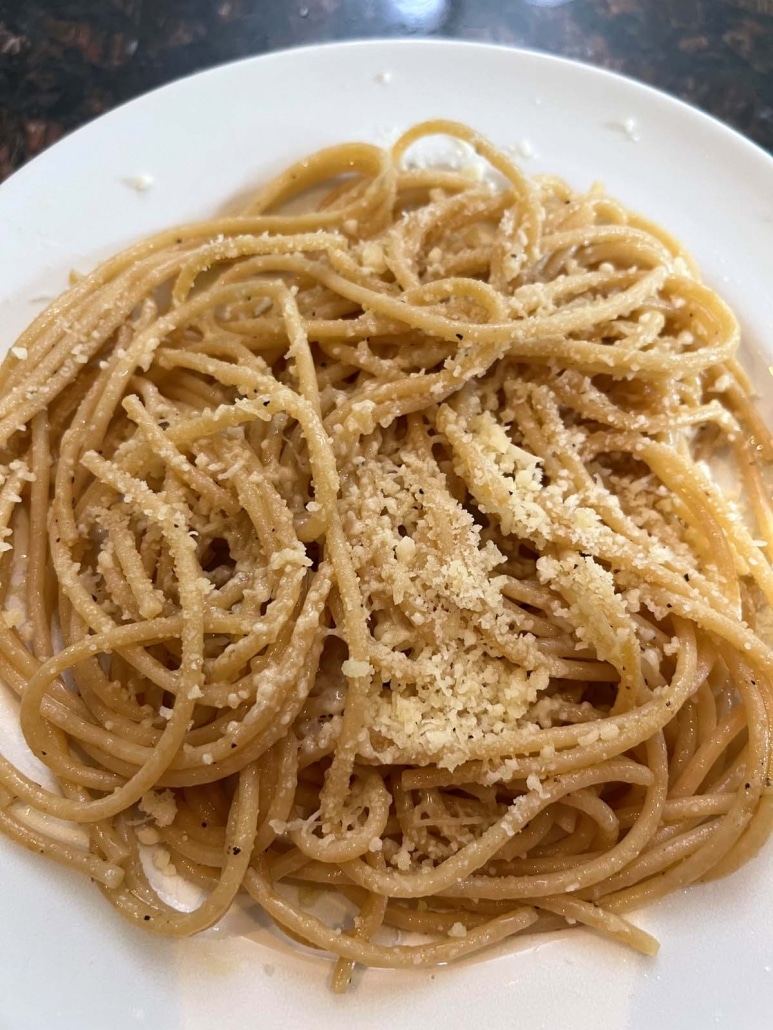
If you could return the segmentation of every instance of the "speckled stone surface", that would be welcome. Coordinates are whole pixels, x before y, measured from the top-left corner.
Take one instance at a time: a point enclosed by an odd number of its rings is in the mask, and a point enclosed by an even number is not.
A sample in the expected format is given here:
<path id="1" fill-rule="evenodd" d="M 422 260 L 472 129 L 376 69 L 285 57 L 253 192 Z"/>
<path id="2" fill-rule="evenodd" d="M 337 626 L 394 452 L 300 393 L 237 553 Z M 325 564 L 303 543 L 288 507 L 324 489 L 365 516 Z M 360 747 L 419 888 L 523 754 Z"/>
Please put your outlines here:
<path id="1" fill-rule="evenodd" d="M 511 44 L 552 52 L 620 71 L 680 97 L 717 116 L 773 153 L 773 0 L 49 0 L 0 0 L 0 180 L 61 136 L 120 103 L 170 80 L 226 61 L 294 45 L 365 37 L 436 36 Z"/>

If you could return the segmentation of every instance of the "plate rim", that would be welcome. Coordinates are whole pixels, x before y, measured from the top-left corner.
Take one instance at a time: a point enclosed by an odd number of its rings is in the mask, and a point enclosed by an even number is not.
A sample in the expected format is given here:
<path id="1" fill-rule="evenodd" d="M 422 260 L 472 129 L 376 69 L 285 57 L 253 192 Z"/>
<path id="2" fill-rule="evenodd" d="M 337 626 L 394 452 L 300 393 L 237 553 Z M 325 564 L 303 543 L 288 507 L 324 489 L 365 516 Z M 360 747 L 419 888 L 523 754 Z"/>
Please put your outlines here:
<path id="1" fill-rule="evenodd" d="M 0 187 L 0 201 L 6 202 L 2 189 L 21 177 L 23 186 L 24 171 L 30 167 L 39 168 L 41 163 L 51 159 L 51 155 L 56 153 L 58 148 L 74 146 L 73 141 L 80 147 L 82 137 L 78 134 L 87 134 L 91 127 L 117 115 L 125 108 L 146 103 L 152 103 L 155 96 L 166 91 L 171 91 L 190 80 L 200 80 L 243 65 L 253 65 L 259 62 L 266 63 L 311 51 L 351 50 L 357 48 L 374 48 L 384 45 L 402 50 L 413 49 L 447 50 L 456 48 L 467 50 L 486 51 L 504 53 L 517 59 L 524 56 L 529 60 L 550 67 L 557 65 L 591 73 L 592 77 L 604 77 L 615 83 L 624 83 L 628 87 L 633 87 L 637 93 L 644 91 L 648 95 L 654 94 L 654 99 L 661 104 L 665 101 L 670 110 L 680 110 L 684 116 L 710 126 L 713 132 L 720 131 L 725 138 L 729 138 L 735 148 L 741 140 L 747 152 L 751 150 L 751 156 L 757 161 L 760 153 L 764 159 L 765 181 L 773 172 L 773 157 L 758 145 L 717 118 L 669 94 L 624 75 L 583 62 L 561 56 L 499 44 L 430 38 L 410 39 L 375 38 L 376 39 L 352 40 L 289 47 L 263 54 L 250 56 L 234 61 L 225 62 L 166 83 L 122 103 L 73 131 L 22 167 Z M 359 998 L 355 994 L 338 1012 L 348 1018 L 356 1011 L 361 1018 L 371 1012 L 384 1013 L 384 1007 L 376 1005 L 383 1000 L 382 996 L 363 990 Z M 700 895 L 698 891 L 688 893 L 689 897 L 679 897 L 678 901 L 685 914 L 680 919 L 684 926 L 693 927 L 692 917 L 687 910 L 691 908 L 702 910 L 704 919 L 711 906 L 710 896 L 705 886 Z M 281 1013 L 279 1008 L 273 1009 L 277 1002 L 273 992 L 267 987 L 261 988 L 259 969 L 256 971 L 255 982 L 252 997 L 259 1002 L 263 1001 L 271 1012 Z M 101 899 L 89 908 L 87 921 L 93 928 L 92 940 L 96 950 L 99 946 L 98 929 L 106 924 L 96 913 L 97 909 L 107 909 L 111 919 L 113 915 L 108 906 L 102 905 Z M 473 968 L 479 969 L 483 966 L 490 966 L 492 972 L 498 967 L 501 975 L 507 976 L 507 960 L 516 950 L 503 955 L 492 953 L 482 963 L 473 963 Z M 399 994 L 407 989 L 420 994 L 420 982 L 417 978 L 409 982 L 402 977 L 394 986 L 394 1012 L 405 1012 L 400 1006 Z M 505 1013 L 498 1004 L 494 1007 L 485 1006 L 484 1016 L 500 1016 Z M 519 968 L 514 972 L 519 976 L 525 971 L 528 978 L 529 961 L 528 955 L 532 949 L 526 948 L 523 960 L 523 969 Z M 535 950 L 540 950 L 547 944 L 554 947 L 557 942 L 539 939 L 535 943 Z M 612 977 L 619 975 L 624 978 L 621 963 L 612 968 Z M 327 1026 L 326 1010 L 319 1013 L 320 1026 Z M 446 1002 L 444 993 L 438 996 L 437 1001 L 443 1012 Z M 27 856 L 20 856 L 34 873 L 35 865 Z M 648 918 L 642 921 L 646 928 L 650 910 L 657 910 L 659 906 L 655 905 L 645 910 Z M 583 950 L 582 938 L 572 935 L 572 947 L 576 938 L 579 942 L 578 949 Z M 601 954 L 600 950 L 595 952 L 590 940 L 588 952 L 591 956 Z M 199 1021 L 181 1024 L 188 1028 L 199 1027 Z M 311 1006 L 314 995 L 310 990 L 307 995 L 308 1005 Z M 141 972 L 127 963 L 126 969 L 135 971 L 139 979 Z M 647 973 L 638 972 L 641 967 L 636 965 L 637 976 L 647 977 Z M 636 990 L 637 996 L 644 984 L 637 981 Z M 208 1029 L 216 1024 L 207 1022 L 200 1025 Z M 301 973 L 297 974 L 295 986 L 301 984 Z M 624 958 L 623 962 L 630 962 L 632 967 L 636 960 Z M 761 882 L 764 872 L 757 875 L 756 879 Z M 354 1005 L 359 1004 L 359 1008 L 350 1008 L 349 1001 Z M 702 895 L 703 901 L 696 906 L 696 897 L 699 901 Z M 453 1026 L 460 1026 L 463 1024 L 451 1021 Z M 280 961 L 278 952 L 274 952 L 278 963 Z M 702 925 L 698 922 L 696 930 L 700 931 Z M 567 941 L 567 935 L 562 935 L 562 941 Z M 207 938 L 197 938 L 197 940 L 206 942 Z M 496 1022 L 496 1026 L 510 1025 Z M 153 953 L 148 945 L 148 955 Z M 20 854 L 20 850 L 14 847 L 14 851 Z M 215 986 L 212 990 L 222 991 Z M 597 1003 L 602 1004 L 600 995 Z M 141 984 L 145 983 L 144 979 L 140 979 Z M 52 881 L 59 878 L 52 876 Z M 259 967 L 260 958 L 256 960 Z M 419 998 L 417 996 L 417 1012 Z M 471 1013 L 476 1010 L 469 1008 Z M 111 929 L 117 929 L 111 924 Z M 122 1027 L 127 1024 L 121 1022 Z M 410 1025 L 414 1025 L 412 1019 Z"/>
<path id="2" fill-rule="evenodd" d="M 451 37 L 397 37 L 379 36 L 326 41 L 321 43 L 303 43 L 223 61 L 185 74 L 150 88 L 122 101 L 71 130 L 18 168 L 0 184 L 0 191 L 12 182 L 16 185 L 19 177 L 58 148 L 70 144 L 73 139 L 96 124 L 101 123 L 130 106 L 150 101 L 158 93 L 184 85 L 194 79 L 198 80 L 257 62 L 268 63 L 309 52 L 388 47 L 399 49 L 456 49 L 498 52 L 548 65 L 573 66 L 588 74 L 620 82 L 682 109 L 703 120 L 714 129 L 726 134 L 749 149 L 750 155 L 767 163 L 773 176 L 773 155 L 761 145 L 717 116 L 659 87 L 642 81 L 629 74 L 610 69 L 576 58 L 541 50 L 484 41 L 459 39 Z"/>

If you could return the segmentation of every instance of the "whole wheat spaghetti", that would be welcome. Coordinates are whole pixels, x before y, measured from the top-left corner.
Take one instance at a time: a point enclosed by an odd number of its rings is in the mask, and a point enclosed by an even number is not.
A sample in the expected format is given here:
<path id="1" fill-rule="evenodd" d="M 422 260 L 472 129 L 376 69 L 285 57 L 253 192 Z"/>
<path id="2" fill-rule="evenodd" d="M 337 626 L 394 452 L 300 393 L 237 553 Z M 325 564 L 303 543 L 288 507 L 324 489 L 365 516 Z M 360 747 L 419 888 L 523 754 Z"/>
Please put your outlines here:
<path id="1" fill-rule="evenodd" d="M 555 177 L 526 178 L 506 155 L 463 125 L 437 121 L 411 128 L 390 150 L 350 143 L 310 156 L 263 189 L 243 213 L 168 230 L 108 260 L 52 304 L 20 338 L 0 370 L 1 676 L 18 695 L 23 736 L 59 786 L 50 790 L 0 758 L 0 829 L 18 842 L 88 875 L 123 916 L 156 933 L 181 936 L 212 926 L 244 891 L 289 935 L 337 957 L 333 986 L 345 989 L 354 964 L 413 968 L 453 960 L 507 938 L 581 923 L 651 954 L 655 945 L 624 913 L 698 880 L 728 873 L 754 854 L 770 831 L 772 653 L 765 639 L 773 593 L 773 519 L 767 486 L 773 448 L 736 359 L 738 324 L 673 238 L 595 188 L 580 194 Z M 405 160 L 415 141 L 440 132 L 465 141 L 491 166 L 486 178 Z M 204 887 L 207 901 L 191 913 L 163 902 L 140 858 L 148 847 L 159 865 Z M 345 897 L 358 916 L 343 928 L 326 924 L 299 904 L 291 886 L 308 885 Z M 284 214 L 288 203 L 313 186 L 322 199 L 303 214 Z M 720 459 L 741 487 L 722 491 L 712 471 Z M 61 821 L 84 828 L 83 847 L 61 839 Z M 423 935 L 387 945 L 382 925 Z"/>

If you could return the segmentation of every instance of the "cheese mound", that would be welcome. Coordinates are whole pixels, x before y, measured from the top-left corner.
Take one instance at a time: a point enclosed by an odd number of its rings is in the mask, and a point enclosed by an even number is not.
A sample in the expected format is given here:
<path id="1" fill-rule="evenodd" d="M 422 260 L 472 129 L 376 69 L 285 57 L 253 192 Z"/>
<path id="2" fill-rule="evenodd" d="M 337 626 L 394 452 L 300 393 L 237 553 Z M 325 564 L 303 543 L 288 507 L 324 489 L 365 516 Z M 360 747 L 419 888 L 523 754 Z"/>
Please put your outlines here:
<path id="1" fill-rule="evenodd" d="M 548 674 L 530 634 L 518 631 L 516 611 L 501 591 L 508 578 L 495 572 L 506 559 L 452 492 L 454 476 L 442 470 L 432 455 L 407 445 L 397 458 L 382 454 L 355 469 L 344 495 L 344 521 L 376 645 L 373 659 L 382 683 L 372 689 L 369 735 L 360 752 L 364 758 L 394 761 L 435 762 L 450 769 L 479 753 L 481 746 L 514 727 L 548 684 Z"/>

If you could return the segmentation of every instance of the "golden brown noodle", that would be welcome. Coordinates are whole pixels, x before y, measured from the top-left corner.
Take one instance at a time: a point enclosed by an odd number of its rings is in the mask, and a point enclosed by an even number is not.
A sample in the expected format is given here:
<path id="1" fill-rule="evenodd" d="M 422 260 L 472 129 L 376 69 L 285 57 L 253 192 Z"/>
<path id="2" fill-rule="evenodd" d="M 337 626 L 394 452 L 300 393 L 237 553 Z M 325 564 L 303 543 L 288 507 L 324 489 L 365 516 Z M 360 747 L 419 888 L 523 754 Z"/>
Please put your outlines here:
<path id="1" fill-rule="evenodd" d="M 620 914 L 697 880 L 729 872 L 756 852 L 771 822 L 771 651 L 765 640 L 773 591 L 773 520 L 766 481 L 773 448 L 736 361 L 738 325 L 674 240 L 597 189 L 579 195 L 554 177 L 526 178 L 503 153 L 462 125 L 432 121 L 409 130 L 389 152 L 360 143 L 334 147 L 295 165 L 262 191 L 243 214 L 167 231 L 111 259 L 64 294 L 24 333 L 0 370 L 2 627 L 0 674 L 18 694 L 26 743 L 59 785 L 51 791 L 0 759 L 0 828 L 19 843 L 88 874 L 123 916 L 161 934 L 188 935 L 215 923 L 244 889 L 288 935 L 338 956 L 333 987 L 345 990 L 355 963 L 395 967 L 447 962 L 517 934 L 582 923 L 649 954 L 656 944 Z M 469 143 L 495 173 L 491 180 L 405 161 L 411 143 L 439 132 Z M 180 913 L 162 901 L 141 863 L 141 848 L 156 843 L 156 857 L 208 891 L 196 912 Z M 360 914 L 344 933 L 312 915 L 284 891 L 282 884 L 313 885 L 353 902 Z M 381 924 L 429 936 L 427 944 L 379 944 Z M 282 214 L 285 203 L 324 185 L 323 200 L 305 215 Z M 711 478 L 720 459 L 743 487 L 742 503 Z M 89 848 L 61 841 L 56 819 L 86 827 Z"/>

